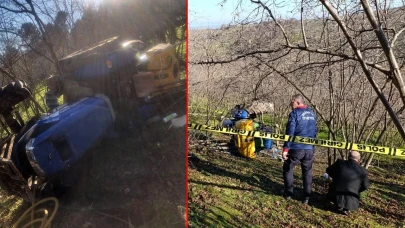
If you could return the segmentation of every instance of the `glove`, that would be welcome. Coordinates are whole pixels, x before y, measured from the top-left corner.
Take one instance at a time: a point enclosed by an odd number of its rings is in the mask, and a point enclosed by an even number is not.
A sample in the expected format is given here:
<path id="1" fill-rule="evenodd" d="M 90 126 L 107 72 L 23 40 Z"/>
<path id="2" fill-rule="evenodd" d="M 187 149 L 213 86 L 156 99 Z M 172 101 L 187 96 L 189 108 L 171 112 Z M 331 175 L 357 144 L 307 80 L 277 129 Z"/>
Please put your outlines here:
<path id="1" fill-rule="evenodd" d="M 282 156 L 283 160 L 287 160 L 287 158 L 288 152 L 284 151 L 283 150 Z"/>

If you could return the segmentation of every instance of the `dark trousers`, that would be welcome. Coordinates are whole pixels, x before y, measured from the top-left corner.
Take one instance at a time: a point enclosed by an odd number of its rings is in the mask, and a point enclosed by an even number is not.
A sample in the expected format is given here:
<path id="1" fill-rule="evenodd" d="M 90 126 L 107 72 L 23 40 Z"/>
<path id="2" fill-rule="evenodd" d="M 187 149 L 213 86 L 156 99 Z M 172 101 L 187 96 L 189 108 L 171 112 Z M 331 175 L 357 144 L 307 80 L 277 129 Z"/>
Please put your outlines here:
<path id="1" fill-rule="evenodd" d="M 334 203 L 337 209 L 338 208 L 342 208 L 346 210 L 357 210 L 359 206 L 360 196 L 361 195 L 350 192 L 345 191 L 345 192 L 340 191 L 336 192 L 336 184 L 337 183 L 333 182 L 329 185 L 329 187 L 327 195 L 327 200 Z"/>
<path id="2" fill-rule="evenodd" d="M 284 190 L 284 194 L 288 196 L 293 196 L 293 169 L 297 163 L 301 163 L 301 167 L 302 171 L 303 181 L 304 197 L 309 197 L 311 193 L 312 183 L 312 166 L 314 154 L 314 150 L 305 149 L 301 150 L 289 150 L 288 159 L 284 163 L 283 168 Z"/>

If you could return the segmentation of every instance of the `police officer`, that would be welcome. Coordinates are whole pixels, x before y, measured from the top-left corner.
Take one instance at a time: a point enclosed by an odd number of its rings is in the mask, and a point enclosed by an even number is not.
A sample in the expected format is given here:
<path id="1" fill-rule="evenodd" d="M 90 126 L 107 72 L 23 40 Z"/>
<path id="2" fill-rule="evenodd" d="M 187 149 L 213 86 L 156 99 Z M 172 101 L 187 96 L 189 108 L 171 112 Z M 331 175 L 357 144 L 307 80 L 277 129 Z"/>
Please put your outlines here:
<path id="1" fill-rule="evenodd" d="M 283 152 L 282 156 L 284 160 L 283 168 L 284 190 L 284 198 L 289 199 L 293 196 L 293 167 L 300 162 L 302 171 L 304 194 L 303 203 L 308 204 L 312 186 L 312 167 L 314 155 L 314 145 L 301 144 L 293 142 L 285 142 L 283 148 Z M 297 94 L 292 97 L 290 105 L 292 110 L 289 116 L 286 128 L 286 135 L 293 136 L 298 136 L 315 138 L 317 133 L 316 121 L 316 117 L 313 111 L 304 104 L 302 94 Z"/>

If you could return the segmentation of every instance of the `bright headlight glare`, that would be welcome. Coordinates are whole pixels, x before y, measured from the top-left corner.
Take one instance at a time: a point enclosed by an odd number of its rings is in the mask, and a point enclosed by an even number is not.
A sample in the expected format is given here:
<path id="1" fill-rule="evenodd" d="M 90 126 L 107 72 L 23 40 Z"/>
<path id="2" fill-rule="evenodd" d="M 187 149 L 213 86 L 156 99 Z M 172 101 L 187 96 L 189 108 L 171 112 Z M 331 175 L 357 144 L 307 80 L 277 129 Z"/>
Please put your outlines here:
<path id="1" fill-rule="evenodd" d="M 139 58 L 142 60 L 146 60 L 147 59 L 147 55 L 146 54 L 142 54 Z"/>

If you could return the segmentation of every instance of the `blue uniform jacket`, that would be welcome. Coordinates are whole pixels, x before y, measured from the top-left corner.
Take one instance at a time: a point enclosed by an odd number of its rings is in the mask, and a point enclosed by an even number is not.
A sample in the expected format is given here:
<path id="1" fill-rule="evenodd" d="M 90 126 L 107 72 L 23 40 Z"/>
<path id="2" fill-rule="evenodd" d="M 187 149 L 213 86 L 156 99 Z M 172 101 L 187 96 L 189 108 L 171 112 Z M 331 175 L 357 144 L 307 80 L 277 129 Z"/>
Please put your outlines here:
<path id="1" fill-rule="evenodd" d="M 305 106 L 299 106 L 292 111 L 289 115 L 288 122 L 286 128 L 286 135 L 295 136 L 299 136 L 306 137 L 315 138 L 317 133 L 316 116 L 313 111 Z M 285 142 L 283 147 L 285 152 L 292 149 L 314 149 L 314 145 L 303 144 L 291 142 Z"/>

